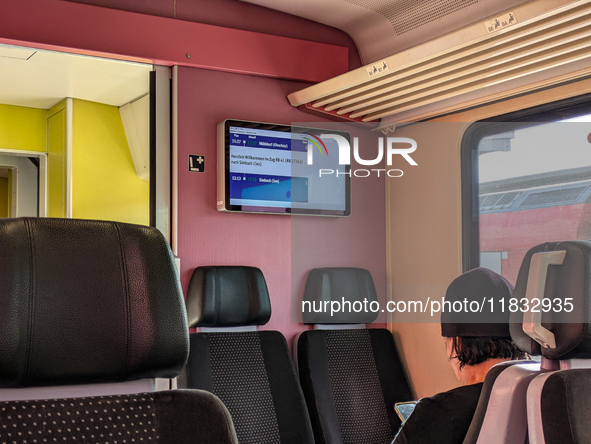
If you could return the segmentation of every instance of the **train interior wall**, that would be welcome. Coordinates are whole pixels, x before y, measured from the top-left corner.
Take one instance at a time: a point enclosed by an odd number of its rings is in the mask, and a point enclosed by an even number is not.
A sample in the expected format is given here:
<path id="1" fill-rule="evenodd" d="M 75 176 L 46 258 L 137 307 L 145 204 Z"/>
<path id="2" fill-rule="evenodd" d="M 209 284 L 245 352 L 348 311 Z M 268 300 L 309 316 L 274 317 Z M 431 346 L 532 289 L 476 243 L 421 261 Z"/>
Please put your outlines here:
<path id="1" fill-rule="evenodd" d="M 1 149 L 20 151 L 45 152 L 46 142 L 47 110 L 0 104 L 0 168 L 4 173 L 5 188 L 0 182 L 0 217 L 12 216 L 14 208 L 13 203 L 16 197 L 16 204 L 21 215 L 37 216 L 37 179 L 36 169 L 26 157 L 7 155 Z M 13 190 L 13 174 L 17 182 L 15 197 Z"/>
<path id="2" fill-rule="evenodd" d="M 0 104 L 0 148 L 16 150 L 20 150 L 46 152 L 46 130 L 47 110 L 18 106 L 6 105 Z"/>
<path id="3" fill-rule="evenodd" d="M 378 295 L 385 301 L 385 193 L 383 179 L 361 179 L 352 181 L 352 216 L 344 218 L 219 213 L 216 209 L 216 124 L 227 118 L 287 124 L 294 122 L 320 122 L 324 120 L 302 112 L 290 106 L 285 96 L 305 85 L 295 82 L 188 68 L 179 68 L 179 256 L 181 260 L 181 280 L 186 291 L 194 267 L 202 265 L 246 265 L 259 267 L 267 279 L 273 312 L 270 322 L 261 328 L 279 330 L 284 334 L 290 344 L 296 334 L 308 328 L 300 323 L 294 323 L 291 317 L 291 300 L 301 301 L 308 272 L 315 267 L 340 266 L 368 268 L 374 277 Z M 205 173 L 190 172 L 188 166 L 188 154 L 205 155 Z M 363 136 L 372 141 L 371 146 L 377 146 L 377 135 L 360 129 Z"/>
<path id="4" fill-rule="evenodd" d="M 387 194 L 388 233 L 391 240 L 388 244 L 390 296 L 394 301 L 402 293 L 409 295 L 409 299 L 424 300 L 428 297 L 441 298 L 450 282 L 462 272 L 462 217 L 461 194 L 461 162 L 460 158 L 462 138 L 470 123 L 486 119 L 494 121 L 493 117 L 591 92 L 591 81 L 584 80 L 517 98 L 499 102 L 425 122 L 402 127 L 396 130 L 396 136 L 415 138 L 419 147 L 414 154 L 419 167 L 405 171 L 404 189 L 400 190 L 395 180 L 389 180 Z M 400 341 L 403 358 L 410 373 L 417 396 L 424 397 L 459 385 L 447 361 L 439 323 L 390 323 L 389 327 Z"/>
<path id="5" fill-rule="evenodd" d="M 67 213 L 67 176 L 66 172 L 67 164 L 67 120 L 66 100 L 64 99 L 50 108 L 47 112 L 47 171 L 48 179 L 47 200 L 48 204 L 47 213 L 48 217 L 66 217 Z"/>
<path id="6" fill-rule="evenodd" d="M 346 33 L 335 28 L 277 11 L 236 0 L 162 0 L 66 0 L 71 2 L 105 7 L 175 19 L 235 29 L 336 45 L 348 48 L 349 62 L 349 69 L 354 69 L 362 65 L 355 43 Z M 215 48 L 217 42 L 213 41 L 211 45 Z"/>
<path id="7" fill-rule="evenodd" d="M 147 225 L 149 221 L 149 183 L 139 178 L 136 174 L 120 115 L 117 107 L 81 100 L 73 99 L 72 188 L 72 213 L 74 217 L 88 219 L 106 219 Z M 66 212 L 66 106 L 64 100 L 47 110 L 9 105 L 0 105 L 0 155 L 5 150 L 47 152 L 48 196 L 48 215 L 54 217 L 64 217 Z"/>
<path id="8" fill-rule="evenodd" d="M 380 299 L 384 301 L 389 290 L 386 285 L 386 188 L 384 179 L 354 180 L 352 184 L 352 216 L 348 218 L 288 217 L 284 216 L 218 213 L 215 208 L 215 163 L 216 141 L 215 124 L 226 118 L 266 121 L 288 124 L 292 122 L 320 122 L 324 120 L 291 107 L 286 98 L 288 93 L 308 86 L 299 82 L 182 67 L 179 71 L 179 255 L 181 259 L 181 281 L 186 292 L 192 270 L 198 265 L 235 264 L 259 266 L 265 274 L 270 291 L 273 314 L 265 329 L 275 329 L 284 333 L 290 346 L 295 335 L 309 327 L 291 320 L 291 303 L 301 300 L 308 271 L 314 267 L 331 266 L 355 266 L 369 269 L 373 276 Z M 209 0 L 199 2 L 199 7 L 189 0 L 162 2 L 87 0 L 78 2 L 131 11 L 344 46 L 349 50 L 349 70 L 361 65 L 355 43 L 343 32 L 311 21 L 234 0 Z M 448 364 L 437 358 L 445 355 L 439 347 L 425 348 L 437 335 L 435 330 L 394 329 L 395 336 L 404 346 L 405 358 L 413 383 L 417 372 L 421 396 L 440 390 L 451 382 L 443 376 Z M 187 171 L 188 154 L 206 155 L 206 172 L 202 174 Z M 434 356 L 428 360 L 428 369 L 417 369 L 412 356 L 426 352 Z M 50 147 L 57 142 L 58 156 L 64 116 L 54 122 L 55 141 L 50 141 Z M 417 229 L 412 229 L 408 239 L 395 238 L 401 252 L 406 241 L 421 239 Z M 127 221 L 105 211 L 84 216 Z M 375 146 L 376 133 L 361 131 L 358 135 L 370 141 L 366 145 Z M 424 372 L 429 374 L 429 387 L 423 389 L 421 376 Z M 55 117 L 59 111 L 59 105 L 49 113 Z M 128 158 L 119 153 L 119 161 L 127 162 Z M 89 199 L 87 209 L 97 209 Z M 417 349 L 407 347 L 413 340 L 417 345 Z M 100 137 L 96 133 L 92 143 L 97 144 Z M 76 165 L 72 175 L 76 181 L 77 172 Z M 377 323 L 374 327 L 385 327 L 385 323 Z M 405 205 L 415 206 L 411 201 L 405 201 Z"/>
<path id="9" fill-rule="evenodd" d="M 289 124 L 293 122 L 320 122 L 324 120 L 294 109 L 287 101 L 286 95 L 309 85 L 298 82 L 182 67 L 179 71 L 179 218 L 178 237 L 182 284 L 186 292 L 192 270 L 199 265 L 234 264 L 259 266 L 265 274 L 270 291 L 273 314 L 269 323 L 262 328 L 279 330 L 284 333 L 290 345 L 295 335 L 308 327 L 291 320 L 292 293 L 294 304 L 302 298 L 305 279 L 310 268 L 326 266 L 355 266 L 367 268 L 372 272 L 379 297 L 384 301 L 386 296 L 384 184 L 382 180 L 359 181 L 353 190 L 353 215 L 347 219 L 322 218 L 297 218 L 269 215 L 220 214 L 215 209 L 216 123 L 227 118 Z M 349 70 L 361 66 L 358 52 L 351 38 L 339 30 L 301 18 L 234 0 L 208 0 L 197 3 L 186 0 L 163 2 L 86 0 L 78 2 L 177 19 L 343 46 L 349 49 Z M 200 154 L 206 157 L 205 174 L 188 172 L 188 154 Z M 376 138 L 372 133 L 364 137 Z M 253 47 L 253 58 L 258 53 Z M 384 322 L 373 326 L 384 327 Z"/>
<path id="10" fill-rule="evenodd" d="M 139 178 L 136 172 L 118 107 L 87 101 L 74 99 L 73 104 L 73 152 L 72 203 L 73 217 L 84 219 L 107 219 L 143 225 L 149 225 L 149 182 Z"/>
<path id="11" fill-rule="evenodd" d="M 281 216 L 218 213 L 215 208 L 215 182 L 216 123 L 227 118 L 266 121 L 281 123 L 322 121 L 290 106 L 285 95 L 307 85 L 292 81 L 181 67 L 179 72 L 179 246 L 182 285 L 186 292 L 192 269 L 199 265 L 236 264 L 260 266 L 267 278 L 274 314 L 265 328 L 281 330 L 290 342 L 294 335 L 308 327 L 291 321 L 291 294 L 301 297 L 307 272 L 312 268 L 322 266 L 361 266 L 372 271 L 379 295 L 394 299 L 402 293 L 421 299 L 430 296 L 441 297 L 449 283 L 462 272 L 460 145 L 467 123 L 591 91 L 591 81 L 583 81 L 437 119 L 444 124 L 440 132 L 428 131 L 429 122 L 405 126 L 396 130 L 395 136 L 415 138 L 419 147 L 414 155 L 419 167 L 405 171 L 403 186 L 399 180 L 353 180 L 353 214 L 349 219 L 315 218 L 292 218 Z M 361 65 L 354 43 L 341 31 L 302 19 L 233 0 L 146 2 L 139 0 L 84 0 L 79 2 L 180 19 L 340 45 L 349 48 L 349 66 L 351 70 Z M 418 397 L 428 396 L 458 385 L 447 361 L 438 323 L 389 323 L 401 347 L 401 353 Z M 205 173 L 188 172 L 188 154 L 200 154 L 206 157 Z"/>

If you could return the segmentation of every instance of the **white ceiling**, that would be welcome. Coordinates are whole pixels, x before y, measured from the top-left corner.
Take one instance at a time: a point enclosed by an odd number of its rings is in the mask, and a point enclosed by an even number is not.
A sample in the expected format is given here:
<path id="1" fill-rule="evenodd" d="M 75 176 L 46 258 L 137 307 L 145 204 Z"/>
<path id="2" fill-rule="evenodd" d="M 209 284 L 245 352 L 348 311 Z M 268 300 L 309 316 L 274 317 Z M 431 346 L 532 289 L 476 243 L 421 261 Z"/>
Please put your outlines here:
<path id="1" fill-rule="evenodd" d="M 487 18 L 492 18 L 529 0 L 344 0 L 241 0 L 302 17 L 340 29 L 350 35 L 357 45 L 363 63 L 368 64 L 479 21 L 483 21 Z"/>
<path id="2" fill-rule="evenodd" d="M 77 98 L 117 106 L 123 105 L 149 92 L 149 73 L 152 69 L 152 65 L 48 51 L 17 47 L 0 44 L 0 103 L 5 104 L 47 109 L 66 97 Z"/>

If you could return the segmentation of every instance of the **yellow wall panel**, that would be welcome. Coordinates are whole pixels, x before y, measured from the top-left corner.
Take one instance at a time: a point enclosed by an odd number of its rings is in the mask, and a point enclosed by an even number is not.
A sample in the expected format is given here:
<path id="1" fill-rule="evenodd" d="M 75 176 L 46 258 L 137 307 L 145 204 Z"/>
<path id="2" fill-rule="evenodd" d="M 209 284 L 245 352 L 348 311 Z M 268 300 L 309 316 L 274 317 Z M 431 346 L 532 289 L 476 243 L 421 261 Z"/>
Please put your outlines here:
<path id="1" fill-rule="evenodd" d="M 8 217 L 8 178 L 0 178 L 0 218 L 4 218 Z"/>
<path id="2" fill-rule="evenodd" d="M 74 100 L 73 111 L 73 181 L 72 190 L 73 196 L 72 209 L 74 218 L 110 220 L 147 225 L 149 224 L 149 183 L 139 178 L 136 173 L 118 107 L 80 100 Z"/>
<path id="3" fill-rule="evenodd" d="M 5 149 L 46 152 L 46 128 L 47 110 L 0 104 L 0 148 Z"/>
<path id="4" fill-rule="evenodd" d="M 62 218 L 66 216 L 66 119 L 65 100 L 56 105 L 49 110 L 49 119 L 47 120 L 48 142 L 47 175 L 48 173 L 48 207 L 47 212 L 49 217 L 58 217 Z"/>

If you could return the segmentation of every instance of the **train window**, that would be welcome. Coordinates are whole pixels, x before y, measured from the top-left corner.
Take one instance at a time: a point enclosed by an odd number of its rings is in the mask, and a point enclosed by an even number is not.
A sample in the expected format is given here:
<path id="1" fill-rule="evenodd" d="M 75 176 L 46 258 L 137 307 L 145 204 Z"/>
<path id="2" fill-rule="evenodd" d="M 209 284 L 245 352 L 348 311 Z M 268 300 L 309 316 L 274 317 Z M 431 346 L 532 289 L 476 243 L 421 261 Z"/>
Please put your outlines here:
<path id="1" fill-rule="evenodd" d="M 464 269 L 483 266 L 500 273 L 515 284 L 521 262 L 529 248 L 547 241 L 591 239 L 591 108 L 587 105 L 574 106 L 567 112 L 563 109 L 536 114 L 520 121 L 482 122 L 473 125 L 466 134 L 463 147 L 464 215 Z"/>

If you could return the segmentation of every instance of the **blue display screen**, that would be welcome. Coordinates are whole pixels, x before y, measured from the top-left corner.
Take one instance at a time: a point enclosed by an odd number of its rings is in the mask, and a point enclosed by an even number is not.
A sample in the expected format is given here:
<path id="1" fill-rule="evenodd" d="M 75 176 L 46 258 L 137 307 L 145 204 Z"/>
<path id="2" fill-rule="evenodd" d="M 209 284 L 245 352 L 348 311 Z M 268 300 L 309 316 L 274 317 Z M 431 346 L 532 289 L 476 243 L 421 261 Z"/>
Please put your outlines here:
<path id="1" fill-rule="evenodd" d="M 347 167 L 338 163 L 338 146 L 336 141 L 325 140 L 326 152 L 315 156 L 310 164 L 309 150 L 310 136 L 300 133 L 243 127 L 229 125 L 226 135 L 229 150 L 227 154 L 228 186 L 229 205 L 250 211 L 294 212 L 321 214 L 325 211 L 337 215 L 345 215 L 348 205 L 348 186 Z M 336 171 L 333 175 L 323 175 L 319 172 L 323 169 Z"/>

